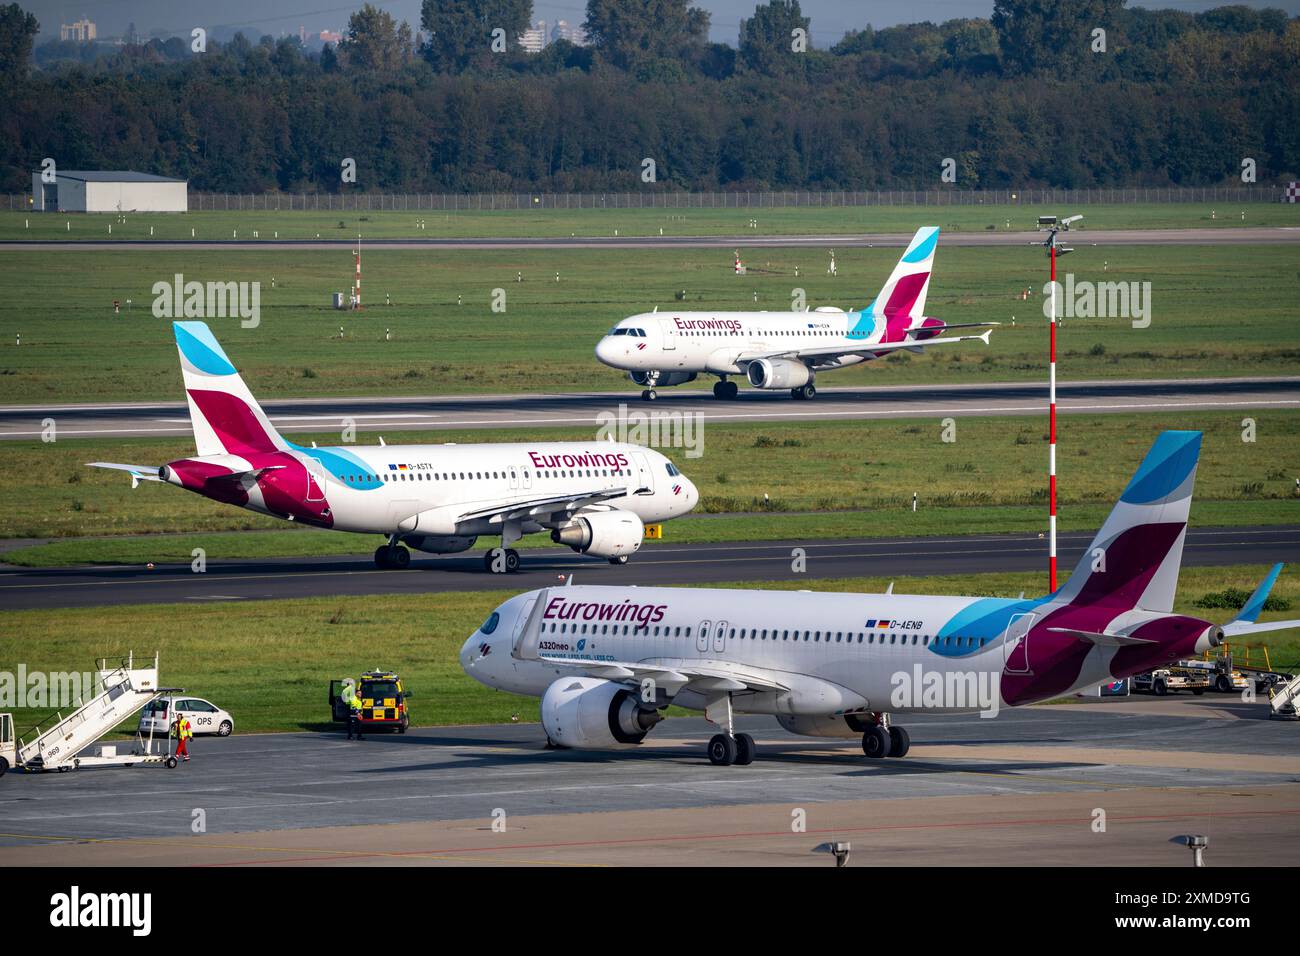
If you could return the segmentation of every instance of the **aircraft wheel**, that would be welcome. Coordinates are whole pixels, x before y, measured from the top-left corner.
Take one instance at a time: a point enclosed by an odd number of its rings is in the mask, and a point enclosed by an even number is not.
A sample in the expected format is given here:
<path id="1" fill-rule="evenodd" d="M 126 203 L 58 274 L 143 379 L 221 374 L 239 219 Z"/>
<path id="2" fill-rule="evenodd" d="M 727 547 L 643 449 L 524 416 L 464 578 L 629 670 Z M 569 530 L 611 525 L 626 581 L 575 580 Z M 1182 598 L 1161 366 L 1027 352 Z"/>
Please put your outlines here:
<path id="1" fill-rule="evenodd" d="M 374 562 L 377 568 L 384 569 L 390 567 L 389 558 L 389 547 L 385 545 L 377 548 L 374 553 Z"/>
<path id="2" fill-rule="evenodd" d="M 411 559 L 410 551 L 407 548 L 400 546 L 391 549 L 390 559 L 392 568 L 403 569 L 409 567 Z"/>
<path id="3" fill-rule="evenodd" d="M 791 394 L 793 399 L 800 400 L 804 398 L 802 393 L 802 389 L 797 388 L 791 390 Z"/>
<path id="4" fill-rule="evenodd" d="M 629 560 L 629 555 L 619 555 L 608 559 L 611 565 L 626 565 Z"/>
<path id="5" fill-rule="evenodd" d="M 721 399 L 727 397 L 727 381 L 720 380 L 713 385 L 713 394 L 715 398 Z"/>
<path id="6" fill-rule="evenodd" d="M 517 550 L 511 548 L 506 550 L 506 569 L 507 573 L 514 573 L 519 571 L 520 565 L 520 556 Z"/>
<path id="7" fill-rule="evenodd" d="M 735 762 L 737 751 L 736 743 L 734 738 L 725 734 L 717 734 L 712 737 L 708 746 L 708 755 L 710 762 L 716 766 L 727 766 Z"/>
<path id="8" fill-rule="evenodd" d="M 644 389 L 641 396 L 644 401 L 655 401 L 657 398 L 657 392 L 653 389 Z"/>
<path id="9" fill-rule="evenodd" d="M 739 384 L 733 381 L 729 381 L 725 383 L 726 398 L 731 399 L 737 398 L 739 390 Z"/>
<path id="10" fill-rule="evenodd" d="M 799 397 L 805 400 L 812 400 L 816 394 L 816 387 L 810 382 L 797 390 L 801 393 Z"/>
<path id="11" fill-rule="evenodd" d="M 878 726 L 871 726 L 863 733 L 862 748 L 865 755 L 870 758 L 875 759 L 884 757 L 889 753 L 891 745 L 889 736 L 884 729 Z"/>
<path id="12" fill-rule="evenodd" d="M 895 758 L 900 758 L 906 756 L 910 748 L 910 736 L 904 728 L 898 727 L 891 727 L 889 731 L 890 746 L 888 756 Z"/>
<path id="13" fill-rule="evenodd" d="M 752 763 L 756 754 L 756 747 L 752 736 L 742 733 L 735 736 L 736 756 L 734 761 L 735 765 L 748 765 Z"/>

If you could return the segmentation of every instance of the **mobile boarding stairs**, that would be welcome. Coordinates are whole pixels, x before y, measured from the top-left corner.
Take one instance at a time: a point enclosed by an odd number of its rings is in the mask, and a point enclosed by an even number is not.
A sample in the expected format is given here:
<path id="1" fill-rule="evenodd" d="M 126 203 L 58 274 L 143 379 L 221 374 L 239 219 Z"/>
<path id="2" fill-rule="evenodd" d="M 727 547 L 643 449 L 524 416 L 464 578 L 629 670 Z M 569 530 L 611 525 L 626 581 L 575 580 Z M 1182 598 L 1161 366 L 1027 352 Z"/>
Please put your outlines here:
<path id="1" fill-rule="evenodd" d="M 1296 705 L 1300 697 L 1300 675 L 1296 677 L 1283 686 L 1270 688 L 1269 693 L 1270 719 L 1296 720 L 1300 717 L 1297 713 Z"/>
<path id="2" fill-rule="evenodd" d="M 170 768 L 178 762 L 171 752 L 170 736 L 165 734 L 156 743 L 151 729 L 147 738 L 137 732 L 135 740 L 122 744 L 100 744 L 96 751 L 83 754 L 109 732 L 161 696 L 184 689 L 158 687 L 158 654 L 146 666 L 136 666 L 133 653 L 117 667 L 108 669 L 104 660 L 100 660 L 92 700 L 78 700 L 78 707 L 70 716 L 56 714 L 53 725 L 43 731 L 39 725 L 26 736 L 36 735 L 29 741 L 20 737 L 16 752 L 16 765 L 30 772 L 65 771 L 83 766 L 131 766 L 135 764 L 163 764 Z"/>

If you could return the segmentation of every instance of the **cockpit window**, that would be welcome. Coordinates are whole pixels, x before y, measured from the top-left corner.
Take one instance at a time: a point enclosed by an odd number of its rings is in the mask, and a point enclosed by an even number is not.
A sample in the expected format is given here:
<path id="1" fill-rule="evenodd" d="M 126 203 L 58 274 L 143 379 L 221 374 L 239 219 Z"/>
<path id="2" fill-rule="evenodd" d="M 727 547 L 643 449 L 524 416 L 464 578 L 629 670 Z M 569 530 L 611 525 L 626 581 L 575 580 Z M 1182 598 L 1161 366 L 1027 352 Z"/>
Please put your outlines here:
<path id="1" fill-rule="evenodd" d="M 678 476 L 682 473 L 669 461 L 664 463 L 669 476 Z"/>
<path id="2" fill-rule="evenodd" d="M 612 336 L 623 336 L 629 334 L 629 329 L 622 327 L 614 327 L 608 334 Z"/>
<path id="3" fill-rule="evenodd" d="M 494 611 L 480 627 L 480 632 L 485 635 L 491 635 L 496 629 L 500 620 L 500 616 L 498 612 Z"/>

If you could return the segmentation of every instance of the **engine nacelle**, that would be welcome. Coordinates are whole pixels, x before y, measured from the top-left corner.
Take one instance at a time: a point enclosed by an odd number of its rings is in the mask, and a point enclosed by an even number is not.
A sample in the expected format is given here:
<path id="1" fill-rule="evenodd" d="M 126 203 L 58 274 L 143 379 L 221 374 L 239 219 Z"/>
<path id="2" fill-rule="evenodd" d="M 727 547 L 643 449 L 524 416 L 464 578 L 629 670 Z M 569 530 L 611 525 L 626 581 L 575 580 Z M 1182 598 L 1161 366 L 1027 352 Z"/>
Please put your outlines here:
<path id="1" fill-rule="evenodd" d="M 541 721 L 548 738 L 556 745 L 578 749 L 616 749 L 621 746 L 639 744 L 662 716 L 657 709 L 642 707 L 635 691 L 621 684 L 608 680 L 586 677 L 565 677 L 557 680 L 548 687 L 541 700 Z"/>
<path id="2" fill-rule="evenodd" d="M 644 523 L 635 513 L 620 510 L 605 512 L 595 512 L 585 516 L 578 516 L 567 526 L 552 531 L 551 536 L 554 542 L 567 545 L 577 552 L 607 558 L 634 554 L 641 545 L 644 535 Z"/>
<path id="3" fill-rule="evenodd" d="M 633 370 L 628 373 L 631 381 L 638 386 L 647 387 L 670 387 L 688 383 L 696 379 L 698 373 L 690 372 L 670 372 Z"/>
<path id="4" fill-rule="evenodd" d="M 762 389 L 790 389 L 802 387 L 812 380 L 813 376 L 808 367 L 801 362 L 784 359 L 759 359 L 749 363 L 747 367 L 747 377 L 752 386 Z"/>
<path id="5" fill-rule="evenodd" d="M 805 736 L 817 737 L 852 738 L 860 737 L 869 725 L 870 720 L 852 714 L 839 716 L 826 715 L 804 716 L 776 715 L 780 725 L 789 732 Z"/>
<path id="6" fill-rule="evenodd" d="M 434 554 L 449 554 L 462 552 L 472 547 L 476 542 L 477 536 L 406 535 L 402 539 L 403 543 L 416 550 Z"/>

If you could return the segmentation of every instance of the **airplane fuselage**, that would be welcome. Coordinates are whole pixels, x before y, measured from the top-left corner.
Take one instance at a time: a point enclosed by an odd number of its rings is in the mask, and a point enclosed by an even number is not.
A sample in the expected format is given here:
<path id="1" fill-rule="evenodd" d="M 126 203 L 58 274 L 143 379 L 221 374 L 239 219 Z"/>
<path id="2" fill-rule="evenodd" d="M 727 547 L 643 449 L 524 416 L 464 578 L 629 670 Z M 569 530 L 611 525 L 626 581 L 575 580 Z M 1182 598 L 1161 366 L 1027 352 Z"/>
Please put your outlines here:
<path id="1" fill-rule="evenodd" d="M 664 456 L 643 446 L 606 442 L 471 445 L 401 445 L 322 447 L 292 446 L 290 450 L 180 459 L 164 466 L 164 480 L 207 497 L 285 519 L 336 530 L 445 536 L 500 533 L 485 520 L 456 521 L 458 516 L 493 507 L 503 508 L 542 497 L 610 490 L 617 492 L 607 504 L 636 514 L 644 522 L 664 521 L 688 512 L 699 498 L 695 489 Z M 264 468 L 255 480 L 234 481 L 224 476 Z M 525 523 L 524 533 L 541 530 L 541 525 Z"/>
<path id="2" fill-rule="evenodd" d="M 829 717 L 866 712 L 903 713 L 934 710 L 981 712 L 1048 699 L 1146 670 L 1212 647 L 1212 624 L 1180 615 L 1098 607 L 1084 609 L 1047 598 L 1019 599 L 802 592 L 574 586 L 522 593 L 496 609 L 500 619 L 490 635 L 477 632 L 466 641 L 460 657 L 467 672 L 483 684 L 537 697 L 574 666 L 549 663 L 547 657 L 586 662 L 621 661 L 672 669 L 704 664 L 744 679 L 747 672 L 761 672 L 787 687 L 784 691 L 737 693 L 732 700 L 737 711 L 791 717 Z M 1146 642 L 1128 646 L 1098 646 L 1058 629 L 1083 628 L 1131 634 Z M 541 659 L 520 659 L 511 653 L 520 638 L 534 639 Z M 703 710 L 706 698 L 687 688 L 672 703 Z"/>

